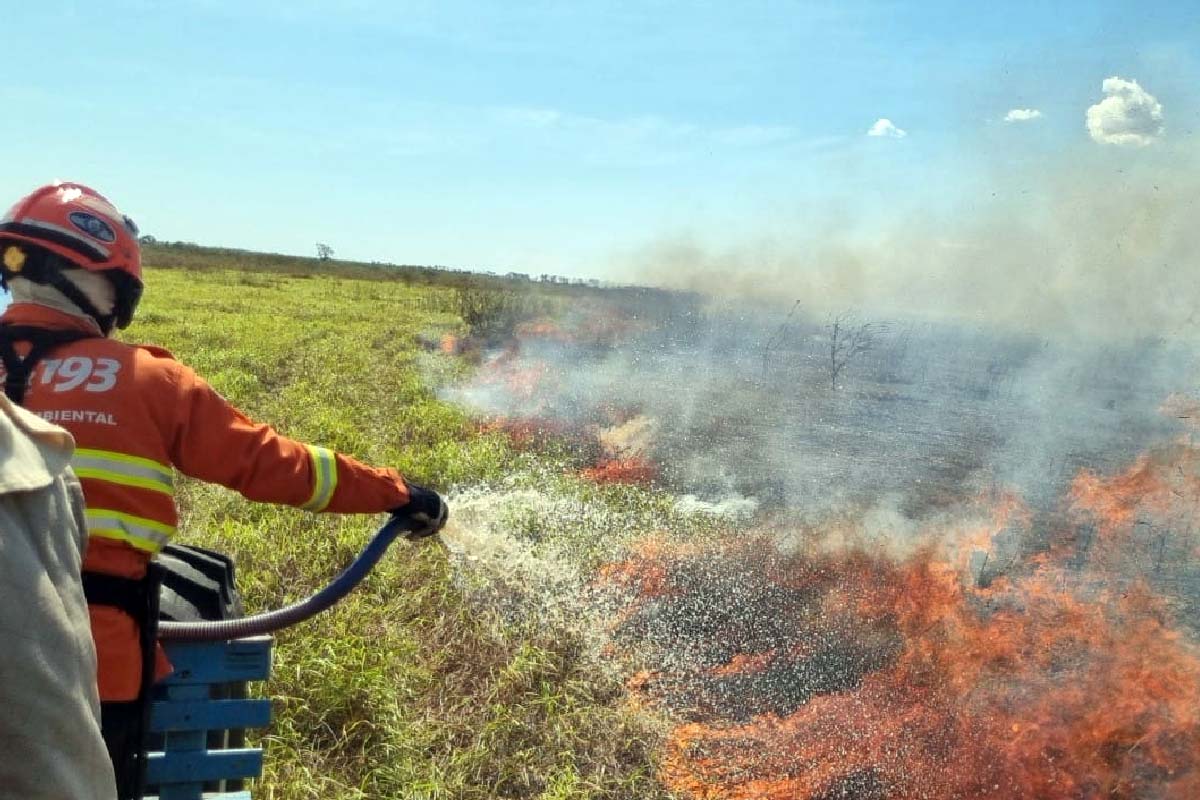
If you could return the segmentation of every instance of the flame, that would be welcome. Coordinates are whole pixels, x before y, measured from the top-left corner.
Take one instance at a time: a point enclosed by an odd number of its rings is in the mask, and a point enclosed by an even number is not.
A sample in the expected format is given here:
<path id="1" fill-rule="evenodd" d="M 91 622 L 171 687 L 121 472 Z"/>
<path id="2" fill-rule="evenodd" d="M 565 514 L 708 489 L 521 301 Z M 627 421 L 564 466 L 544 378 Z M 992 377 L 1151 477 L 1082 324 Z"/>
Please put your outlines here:
<path id="1" fill-rule="evenodd" d="M 1013 527 L 1027 532 L 1032 518 L 1015 495 L 997 495 L 970 523 L 934 533 L 904 556 L 814 541 L 785 555 L 764 535 L 714 547 L 673 549 L 659 540 L 601 573 L 601 581 L 629 594 L 614 635 L 620 656 L 642 664 L 631 690 L 682 719 L 668 739 L 661 766 L 663 781 L 682 797 L 759 800 L 857 798 L 1195 798 L 1200 789 L 1200 649 L 1174 625 L 1168 603 L 1142 579 L 1108 583 L 1059 552 L 1043 552 L 985 583 L 964 572 L 961 549 L 988 548 Z M 1124 525 L 1163 499 L 1162 475 L 1141 460 L 1125 473 L 1107 480 L 1082 474 L 1072 492 L 1075 513 L 1093 513 Z"/>
<path id="2" fill-rule="evenodd" d="M 657 427 L 656 421 L 652 417 L 642 414 L 628 416 L 620 422 L 598 432 L 597 438 L 607 454 L 615 458 L 645 458 L 651 450 Z M 621 410 L 613 410 L 609 413 L 618 419 L 622 416 Z"/>
<path id="3" fill-rule="evenodd" d="M 1193 773 L 1200 740 L 1200 667 L 1194 649 L 1182 647 L 1175 634 L 1138 608 L 1139 596 L 1118 601 L 1112 607 L 1067 603 L 1055 592 L 1025 595 L 1023 608 L 981 614 L 926 563 L 904 564 L 896 576 L 910 588 L 923 586 L 929 593 L 907 606 L 896 620 L 906 642 L 896 663 L 866 676 L 855 690 L 817 696 L 789 715 L 760 717 L 745 725 L 687 723 L 676 729 L 668 746 L 663 773 L 674 790 L 696 798 L 942 797 L 1053 798 L 1102 797 L 1193 797 L 1200 784 Z"/>
<path id="4" fill-rule="evenodd" d="M 1094 525 L 1094 533 L 1089 525 L 1082 526 L 1075 546 L 1094 570 L 1121 573 L 1160 573 L 1167 565 L 1193 558 L 1200 544 L 1200 449 L 1183 440 L 1142 454 L 1125 472 L 1105 478 L 1087 469 L 1077 476 L 1070 487 L 1068 507 L 1077 520 Z"/>
<path id="5" fill-rule="evenodd" d="M 688 547 L 672 543 L 659 536 L 652 536 L 640 540 L 631 545 L 629 557 L 625 560 L 602 565 L 598 570 L 597 581 L 600 585 L 614 586 L 630 591 L 639 598 L 644 599 L 666 595 L 669 559 L 683 553 L 699 555 L 705 551 L 699 546 Z"/>
<path id="6" fill-rule="evenodd" d="M 638 413 L 636 409 L 610 404 L 600 404 L 587 418 L 562 421 L 564 408 L 571 401 L 563 395 L 564 375 L 551 361 L 527 354 L 529 342 L 554 342 L 606 348 L 647 327 L 646 323 L 612 314 L 610 310 L 583 310 L 574 313 L 567 321 L 542 318 L 518 324 L 511 339 L 479 368 L 474 386 L 492 407 L 505 410 L 482 425 L 482 432 L 503 432 L 516 447 L 529 448 L 560 444 L 574 452 L 575 468 L 583 478 L 599 483 L 651 484 L 658 480 L 662 469 L 649 456 L 657 426 L 653 419 Z M 465 342 L 448 333 L 440 342 L 443 352 L 462 351 Z"/>
<path id="7" fill-rule="evenodd" d="M 574 337 L 557 323 L 548 319 L 541 319 L 520 324 L 515 329 L 516 336 L 521 339 L 542 338 L 563 341 L 574 341 Z"/>
<path id="8" fill-rule="evenodd" d="M 630 667 L 627 685 L 637 701 L 667 711 L 678 721 L 665 745 L 659 772 L 669 789 L 686 799 L 770 800 L 993 798 L 1190 800 L 1200 796 L 1200 650 L 1176 619 L 1181 600 L 1165 590 L 1160 574 L 1170 547 L 1191 557 L 1200 554 L 1200 451 L 1186 439 L 1149 451 L 1115 476 L 1083 469 L 1071 484 L 1060 513 L 1038 519 L 1014 492 L 983 493 L 912 541 L 879 543 L 854 520 L 840 520 L 826 533 L 805 532 L 798 547 L 785 551 L 765 532 L 718 544 L 680 546 L 655 537 L 599 571 L 596 583 L 618 598 L 607 652 Z M 556 380 L 544 362 L 522 356 L 515 345 L 484 369 L 484 378 L 527 407 L 529 418 L 501 423 L 513 439 L 584 434 L 601 457 L 579 472 L 594 482 L 652 483 L 660 470 L 649 458 L 655 426 L 632 409 L 610 409 L 607 428 L 539 422 Z M 522 338 L 567 342 L 586 335 L 597 347 L 628 331 L 578 323 L 569 328 L 542 320 L 520 328 Z M 1163 410 L 1181 419 L 1200 418 L 1200 402 L 1175 396 Z"/>
<path id="9" fill-rule="evenodd" d="M 538 416 L 528 417 L 497 417 L 483 421 L 479 426 L 480 433 L 500 433 L 508 437 L 509 441 L 516 447 L 524 449 L 535 449 L 551 443 L 564 443 L 580 450 L 594 449 L 594 443 L 591 437 L 583 430 L 560 420 Z"/>
<path id="10" fill-rule="evenodd" d="M 760 653 L 741 653 L 734 655 L 728 663 L 710 669 L 709 674 L 714 677 L 719 677 L 762 672 L 769 668 L 776 659 L 779 652 L 773 649 Z"/>
<path id="11" fill-rule="evenodd" d="M 564 319 L 541 318 L 520 324 L 514 330 L 515 337 L 522 340 L 542 340 L 563 343 L 582 343 L 595 346 L 611 347 L 638 333 L 651 329 L 649 322 L 623 316 L 610 306 L 600 308 L 580 310 Z"/>
<path id="12" fill-rule="evenodd" d="M 660 473 L 659 468 L 654 463 L 641 458 L 620 459 L 604 460 L 591 467 L 586 468 L 581 471 L 581 475 L 586 479 L 599 483 L 615 483 L 650 484 L 656 481 Z"/>
<path id="13" fill-rule="evenodd" d="M 508 394 L 514 400 L 532 404 L 547 393 L 546 385 L 551 375 L 549 365 L 540 361 L 533 361 L 520 366 L 511 366 L 507 370 L 492 372 L 493 382 L 499 384 Z"/>

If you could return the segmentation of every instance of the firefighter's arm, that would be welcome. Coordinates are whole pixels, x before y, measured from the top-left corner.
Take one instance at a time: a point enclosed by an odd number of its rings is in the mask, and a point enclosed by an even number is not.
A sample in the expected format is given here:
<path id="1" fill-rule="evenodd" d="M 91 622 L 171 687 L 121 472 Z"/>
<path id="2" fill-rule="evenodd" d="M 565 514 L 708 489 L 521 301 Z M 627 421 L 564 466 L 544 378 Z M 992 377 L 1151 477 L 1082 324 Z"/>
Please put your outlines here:
<path id="1" fill-rule="evenodd" d="M 349 457 L 284 437 L 269 426 L 250 420 L 190 369 L 180 363 L 177 375 L 179 401 L 170 457 L 177 468 L 186 475 L 232 488 L 251 500 L 289 505 L 307 510 L 352 513 L 374 513 L 394 510 L 409 504 L 409 490 L 402 476 L 396 470 L 371 467 Z"/>

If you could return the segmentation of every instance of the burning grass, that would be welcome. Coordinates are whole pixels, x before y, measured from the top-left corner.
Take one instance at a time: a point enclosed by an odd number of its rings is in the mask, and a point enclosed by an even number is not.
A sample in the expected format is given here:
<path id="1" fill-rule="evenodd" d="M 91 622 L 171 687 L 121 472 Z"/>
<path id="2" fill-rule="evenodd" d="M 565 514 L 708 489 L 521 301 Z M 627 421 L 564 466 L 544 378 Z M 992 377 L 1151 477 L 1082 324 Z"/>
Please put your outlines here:
<path id="1" fill-rule="evenodd" d="M 499 417 L 484 421 L 478 426 L 481 433 L 500 433 L 506 436 L 511 445 L 516 448 L 541 452 L 547 449 L 556 450 L 564 448 L 573 453 L 594 455 L 598 450 L 594 437 L 579 428 L 555 419 L 533 416 L 516 418 L 508 417 Z"/>
<path id="2" fill-rule="evenodd" d="M 599 483 L 611 483 L 652 484 L 659 478 L 660 471 L 657 465 L 645 459 L 636 458 L 604 460 L 592 467 L 585 468 L 581 472 L 581 477 Z"/>
<path id="3" fill-rule="evenodd" d="M 765 531 L 713 544 L 653 536 L 601 568 L 593 587 L 610 605 L 607 652 L 627 668 L 627 687 L 640 703 L 670 715 L 677 723 L 666 744 L 659 776 L 680 797 L 714 800 L 966 798 L 1191 798 L 1200 796 L 1200 652 L 1179 621 L 1188 591 L 1172 594 L 1161 579 L 1165 564 L 1195 560 L 1194 520 L 1200 505 L 1200 458 L 1188 442 L 1149 451 L 1124 472 L 1107 477 L 1086 469 L 1076 476 L 1060 509 L 1029 508 L 1015 492 L 995 492 L 964 500 L 949 486 L 947 502 L 884 541 L 871 531 L 879 521 L 836 519 L 784 546 L 779 536 Z M 660 482 L 657 422 L 632 406 L 578 428 L 592 438 L 597 458 L 578 473 L 597 484 Z M 530 388 L 529 398 L 553 396 L 557 377 L 525 357 L 499 363 L 501 378 Z M 535 335 L 558 342 L 556 331 L 538 330 Z"/>
<path id="4" fill-rule="evenodd" d="M 283 636 L 270 693 L 278 709 L 260 792 L 275 797 L 648 798 L 665 796 L 664 782 L 682 798 L 1198 798 L 1200 683 L 1194 638 L 1178 626 L 1196 583 L 1173 594 L 1195 554 L 1196 458 L 1186 442 L 1153 451 L 1119 474 L 1080 473 L 1056 528 L 1023 544 L 1022 535 L 1044 526 L 1013 496 L 984 497 L 956 523 L 917 537 L 924 545 L 883 548 L 868 536 L 812 537 L 793 547 L 766 533 L 718 543 L 738 521 L 763 512 L 716 479 L 707 503 L 638 485 L 666 466 L 670 415 L 635 393 L 594 392 L 585 404 L 540 355 L 577 344 L 561 361 L 577 366 L 637 333 L 637 324 L 582 316 L 566 323 L 531 322 L 504 309 L 480 322 L 528 339 L 530 352 L 465 358 L 483 338 L 450 338 L 465 328 L 448 292 L 320 275 L 300 282 L 280 275 L 255 288 L 273 293 L 270 305 L 248 296 L 241 272 L 148 270 L 155 284 L 136 334 L 180 353 L 240 406 L 296 435 L 387 465 L 439 487 L 469 486 L 496 502 L 454 497 L 454 514 L 469 556 L 508 568 L 505 592 L 551 591 L 557 601 L 582 604 L 585 627 L 559 627 L 553 614 L 505 598 L 494 580 L 475 595 L 438 550 L 399 552 L 336 610 Z M 251 607 L 273 608 L 317 587 L 356 553 L 374 521 L 317 517 L 242 502 L 223 492 L 181 480 L 185 536 L 233 554 Z M 415 367 L 436 357 L 450 383 L 481 362 L 476 389 L 503 397 L 506 417 L 485 428 L 432 397 Z M 766 420 L 721 401 L 720 425 L 693 429 L 687 441 L 735 471 L 727 452 Z M 628 670 L 625 683 L 594 664 L 592 635 Z M 675 716 L 664 744 L 638 709 Z M 415 351 L 419 336 L 432 336 L 452 359 Z M 1197 403 L 1182 397 L 1170 406 L 1178 419 L 1195 419 Z M 551 567 L 537 581 L 519 566 L 522 557 Z M 938 438 L 939 451 L 954 456 L 963 438 Z M 952 506 L 961 485 L 937 484 Z M 818 433 L 830 420 L 805 410 Z"/>
<path id="5" fill-rule="evenodd" d="M 658 542 L 604 572 L 602 581 L 630 598 L 615 622 L 613 637 L 638 670 L 634 689 L 681 720 L 670 738 L 662 772 L 668 785 L 686 797 L 758 800 L 777 798 L 1187 798 L 1200 797 L 1200 652 L 1177 628 L 1166 604 L 1142 582 L 1105 583 L 1071 561 L 1043 555 L 983 586 L 961 568 L 967 560 L 932 538 L 901 557 L 858 546 L 831 546 L 814 538 L 798 551 L 784 554 L 768 536 L 757 536 L 717 548 L 670 548 Z M 996 536 L 1013 524 L 1013 514 L 999 511 L 979 517 L 982 527 Z"/>
<path id="6" fill-rule="evenodd" d="M 1200 653 L 1177 616 L 1190 605 L 1165 589 L 1160 574 L 1175 550 L 1191 563 L 1197 551 L 1193 524 L 1200 505 L 1200 456 L 1186 441 L 1148 452 L 1123 473 L 1105 477 L 1086 469 L 1077 475 L 1060 510 L 1032 510 L 1012 491 L 946 503 L 919 526 L 885 542 L 871 536 L 866 520 L 837 520 L 786 545 L 768 531 L 707 545 L 655 535 L 601 568 L 594 585 L 611 605 L 608 653 L 627 667 L 627 687 L 639 701 L 677 721 L 665 747 L 660 775 L 669 788 L 686 798 L 733 800 L 964 798 L 1193 798 L 1200 795 Z M 627 407 L 602 424 L 578 427 L 593 437 L 599 456 L 579 473 L 596 484 L 659 482 L 656 420 Z M 530 398 L 552 395 L 554 377 L 525 358 L 520 370 L 501 363 L 503 379 L 532 379 Z"/>
<path id="7" fill-rule="evenodd" d="M 1077 516 L 1094 525 L 1094 536 L 1079 543 L 1091 561 L 1113 571 L 1127 572 L 1132 568 L 1156 574 L 1171 566 L 1192 564 L 1200 546 L 1196 528 L 1200 518 L 1200 450 L 1185 440 L 1151 450 L 1139 457 L 1128 470 L 1106 478 L 1091 471 L 1082 471 L 1072 484 L 1070 494 L 1071 509 Z"/>

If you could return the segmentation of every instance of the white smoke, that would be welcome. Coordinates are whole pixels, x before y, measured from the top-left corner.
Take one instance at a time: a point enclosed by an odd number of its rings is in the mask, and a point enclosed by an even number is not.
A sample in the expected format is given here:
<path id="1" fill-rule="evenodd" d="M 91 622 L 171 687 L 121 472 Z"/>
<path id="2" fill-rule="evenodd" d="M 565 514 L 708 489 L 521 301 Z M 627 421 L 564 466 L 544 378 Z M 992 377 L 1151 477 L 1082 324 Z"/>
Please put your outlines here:
<path id="1" fill-rule="evenodd" d="M 759 508 L 760 504 L 756 498 L 748 497 L 734 493 L 718 500 L 705 500 L 693 494 L 685 494 L 675 499 L 675 508 L 682 514 L 690 516 L 703 515 L 734 523 L 746 522 L 752 519 Z"/>
<path id="2" fill-rule="evenodd" d="M 727 297 L 737 295 L 780 305 L 802 297 L 805 310 L 820 315 L 855 308 L 875 318 L 952 318 L 1046 333 L 1075 331 L 1111 338 L 1149 335 L 1193 336 L 1200 321 L 1200 283 L 1195 280 L 1200 242 L 1200 228 L 1195 223 L 1200 186 L 1200 149 L 1182 140 L 1139 151 L 1136 159 L 1117 159 L 1089 145 L 1021 165 L 997 164 L 983 192 L 946 214 L 929 211 L 897 212 L 868 231 L 832 214 L 827 219 L 801 220 L 794 230 L 772 229 L 764 234 L 751 233 L 729 244 L 701 231 L 657 238 L 632 255 L 628 267 L 645 281 Z"/>
<path id="3" fill-rule="evenodd" d="M 1163 132 L 1163 114 L 1162 107 L 1158 100 L 1144 89 L 1134 80 L 1126 80 L 1115 76 L 1103 80 L 1102 89 L 1107 96 L 1098 103 L 1088 108 L 1086 116 L 1087 129 L 1094 140 L 1101 143 L 1143 147 L 1156 141 Z"/>

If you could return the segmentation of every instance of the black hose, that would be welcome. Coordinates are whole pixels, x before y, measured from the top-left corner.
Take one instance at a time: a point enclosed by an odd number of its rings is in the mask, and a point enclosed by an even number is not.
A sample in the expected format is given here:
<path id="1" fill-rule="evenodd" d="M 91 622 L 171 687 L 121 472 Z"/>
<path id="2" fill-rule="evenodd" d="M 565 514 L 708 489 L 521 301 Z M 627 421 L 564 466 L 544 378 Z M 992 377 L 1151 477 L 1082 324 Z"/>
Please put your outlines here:
<path id="1" fill-rule="evenodd" d="M 408 519 L 392 516 L 377 532 L 356 559 L 326 587 L 306 599 L 277 610 L 232 620 L 176 622 L 160 621 L 158 627 L 158 639 L 166 641 L 215 641 L 261 635 L 277 631 L 308 619 L 336 604 L 364 579 L 398 535 L 408 531 Z"/>

